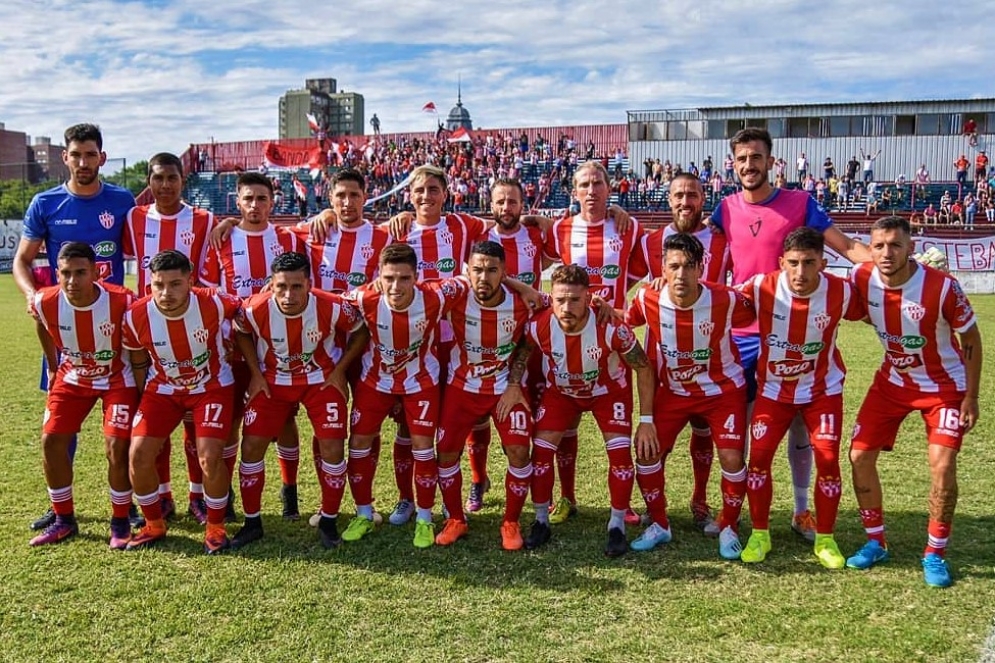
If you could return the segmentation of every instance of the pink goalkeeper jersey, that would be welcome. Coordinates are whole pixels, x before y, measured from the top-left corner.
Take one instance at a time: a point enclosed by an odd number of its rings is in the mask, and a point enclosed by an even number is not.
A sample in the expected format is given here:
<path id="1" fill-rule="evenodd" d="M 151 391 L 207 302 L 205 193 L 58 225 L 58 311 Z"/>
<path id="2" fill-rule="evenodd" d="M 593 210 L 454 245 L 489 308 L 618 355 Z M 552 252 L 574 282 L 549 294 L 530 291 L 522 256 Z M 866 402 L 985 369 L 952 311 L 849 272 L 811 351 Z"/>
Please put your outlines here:
<path id="1" fill-rule="evenodd" d="M 733 284 L 740 284 L 759 274 L 766 274 L 779 269 L 778 258 L 783 254 L 783 242 L 789 233 L 798 228 L 807 226 L 823 232 L 833 224 L 821 206 L 808 194 L 802 191 L 775 188 L 770 197 L 761 203 L 748 203 L 740 193 L 723 198 L 711 215 L 711 223 L 726 234 L 732 261 Z M 760 333 L 755 323 L 747 327 L 734 330 L 735 335 L 755 335 Z"/>

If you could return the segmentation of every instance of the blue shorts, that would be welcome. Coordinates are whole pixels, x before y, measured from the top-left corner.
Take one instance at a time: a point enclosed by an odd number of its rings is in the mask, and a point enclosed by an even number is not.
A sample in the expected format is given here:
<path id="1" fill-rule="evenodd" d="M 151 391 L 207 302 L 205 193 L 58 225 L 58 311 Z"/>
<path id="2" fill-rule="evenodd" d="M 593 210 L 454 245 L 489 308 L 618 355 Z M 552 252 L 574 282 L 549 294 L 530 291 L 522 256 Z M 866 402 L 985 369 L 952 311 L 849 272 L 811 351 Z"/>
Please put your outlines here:
<path id="1" fill-rule="evenodd" d="M 747 388 L 747 402 L 754 402 L 757 392 L 757 384 L 756 373 L 760 344 L 760 339 L 759 335 L 733 335 L 733 340 L 737 347 L 739 352 Z"/>

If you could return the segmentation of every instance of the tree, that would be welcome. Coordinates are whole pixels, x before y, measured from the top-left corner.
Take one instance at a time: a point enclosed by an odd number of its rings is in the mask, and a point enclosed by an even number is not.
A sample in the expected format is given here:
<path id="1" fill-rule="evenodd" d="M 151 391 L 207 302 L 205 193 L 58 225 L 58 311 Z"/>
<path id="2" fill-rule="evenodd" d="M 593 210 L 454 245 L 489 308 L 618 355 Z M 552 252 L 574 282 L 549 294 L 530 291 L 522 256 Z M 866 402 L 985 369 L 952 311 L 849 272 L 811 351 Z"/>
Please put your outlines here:
<path id="1" fill-rule="evenodd" d="M 137 196 L 145 189 L 148 171 L 148 161 L 142 160 L 120 170 L 114 174 L 106 177 L 105 180 L 112 183 L 130 190 L 133 195 Z"/>
<path id="2" fill-rule="evenodd" d="M 23 218 L 29 204 L 35 194 L 58 185 L 58 181 L 50 181 L 37 184 L 31 184 L 22 180 L 0 180 L 0 219 L 19 219 Z"/>

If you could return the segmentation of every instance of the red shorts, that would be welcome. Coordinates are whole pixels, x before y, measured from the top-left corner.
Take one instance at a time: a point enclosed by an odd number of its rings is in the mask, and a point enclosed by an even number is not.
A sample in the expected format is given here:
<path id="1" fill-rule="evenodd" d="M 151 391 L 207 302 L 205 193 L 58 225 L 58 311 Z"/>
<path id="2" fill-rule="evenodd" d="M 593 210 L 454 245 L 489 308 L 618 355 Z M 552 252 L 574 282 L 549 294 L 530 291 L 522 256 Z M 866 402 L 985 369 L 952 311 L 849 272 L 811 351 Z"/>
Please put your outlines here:
<path id="1" fill-rule="evenodd" d="M 632 437 L 632 398 L 631 387 L 616 390 L 603 395 L 584 398 L 564 395 L 555 387 L 547 386 L 542 395 L 541 403 L 536 413 L 535 431 L 551 431 L 562 432 L 572 428 L 583 412 L 590 411 L 603 435 L 607 437 Z"/>
<path id="2" fill-rule="evenodd" d="M 305 405 L 316 439 L 346 440 L 348 412 L 347 399 L 334 385 L 321 390 L 321 385 L 283 386 L 270 384 L 270 398 L 260 393 L 247 403 L 243 423 L 243 435 L 266 438 L 271 440 L 277 437 L 290 417 L 294 416 L 300 404 Z"/>
<path id="3" fill-rule="evenodd" d="M 796 414 L 800 413 L 805 423 L 811 445 L 815 448 L 839 451 L 843 416 L 843 395 L 823 396 L 807 404 L 792 404 L 775 401 L 758 394 L 754 406 L 750 431 L 753 447 L 771 450 L 775 450 L 787 432 Z"/>
<path id="4" fill-rule="evenodd" d="M 227 441 L 230 435 L 233 418 L 233 387 L 228 386 L 197 394 L 181 394 L 165 395 L 146 390 L 143 395 L 133 422 L 133 437 L 166 438 L 184 418 L 186 411 L 192 411 L 196 439 L 206 438 Z"/>
<path id="5" fill-rule="evenodd" d="M 444 392 L 442 405 L 441 420 L 438 432 L 438 452 L 443 453 L 457 453 L 462 449 L 467 436 L 482 417 L 492 416 L 503 446 L 529 446 L 532 433 L 532 416 L 523 404 L 516 404 L 502 422 L 497 420 L 494 411 L 501 397 L 500 395 L 483 395 L 464 391 L 460 389 L 449 387 Z"/>
<path id="6" fill-rule="evenodd" d="M 417 392 L 405 394 L 393 394 L 381 392 L 368 386 L 361 381 L 354 386 L 351 419 L 352 432 L 356 435 L 374 435 L 379 433 L 383 421 L 399 402 L 403 408 L 405 421 L 412 435 L 430 437 L 434 439 L 438 425 L 438 418 L 440 406 L 439 386 Z"/>
<path id="7" fill-rule="evenodd" d="M 687 424 L 693 419 L 704 420 L 711 432 L 714 445 L 720 449 L 731 449 L 743 451 L 745 447 L 746 413 L 747 407 L 745 387 L 729 393 L 706 397 L 677 395 L 665 389 L 657 388 L 654 404 L 654 421 L 661 450 L 666 453 L 672 449 L 677 438 Z"/>
<path id="8" fill-rule="evenodd" d="M 893 385 L 883 379 L 875 379 L 866 396 L 857 417 L 851 439 L 851 447 L 860 450 L 882 450 L 889 451 L 893 448 L 900 425 L 909 414 L 915 411 L 920 413 L 926 428 L 928 443 L 960 450 L 963 438 L 963 430 L 960 424 L 960 407 L 964 394 L 953 392 L 934 394 L 925 394 Z"/>
<path id="9" fill-rule="evenodd" d="M 86 387 L 80 387 L 64 382 L 60 377 L 48 392 L 43 425 L 43 433 L 52 435 L 57 434 L 75 434 L 79 432 L 84 421 L 98 400 L 102 400 L 103 418 L 103 432 L 106 437 L 130 438 L 132 421 L 138 400 L 138 391 L 134 388 L 122 388 L 107 390 L 99 390 Z"/>

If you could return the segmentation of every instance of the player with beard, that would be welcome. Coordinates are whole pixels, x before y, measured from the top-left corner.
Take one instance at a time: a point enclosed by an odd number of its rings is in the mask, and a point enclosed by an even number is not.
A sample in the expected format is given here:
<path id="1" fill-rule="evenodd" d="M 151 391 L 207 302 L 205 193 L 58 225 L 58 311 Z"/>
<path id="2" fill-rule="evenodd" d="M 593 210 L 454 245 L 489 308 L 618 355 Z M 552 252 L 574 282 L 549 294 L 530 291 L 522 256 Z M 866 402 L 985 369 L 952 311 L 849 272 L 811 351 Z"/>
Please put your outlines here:
<path id="1" fill-rule="evenodd" d="M 704 191 L 699 179 L 688 173 L 681 173 L 672 180 L 669 191 L 669 199 L 674 218 L 670 224 L 643 236 L 631 267 L 633 276 L 638 278 L 661 279 L 664 274 L 664 241 L 677 233 L 686 233 L 694 235 L 704 247 L 703 280 L 713 283 L 725 284 L 730 270 L 729 249 L 725 234 L 715 231 L 703 221 Z M 713 460 L 713 446 L 711 433 L 703 419 L 695 417 L 690 421 L 691 433 L 689 447 L 694 482 L 690 508 L 694 523 L 710 536 L 717 536 L 719 532 L 714 521 L 712 508 L 707 504 L 707 488 Z M 646 351 L 652 361 L 655 357 L 655 347 L 647 343 Z"/>
<path id="2" fill-rule="evenodd" d="M 886 353 L 858 413 L 852 435 L 850 457 L 854 490 L 868 542 L 845 562 L 848 568 L 865 569 L 889 559 L 890 553 L 885 537 L 882 488 L 877 468 L 879 452 L 892 450 L 900 425 L 910 413 L 918 412 L 925 423 L 931 479 L 927 544 L 922 561 L 926 585 L 947 588 L 953 581 L 944 558 L 958 497 L 957 458 L 964 437 L 979 420 L 979 395 L 982 364 L 982 340 L 974 311 L 955 277 L 918 263 L 913 257 L 914 245 L 908 220 L 893 216 L 880 219 L 871 226 L 870 247 L 873 263 L 859 266 L 850 277 L 867 304 L 870 321 Z"/>
<path id="3" fill-rule="evenodd" d="M 791 231 L 800 227 L 811 227 L 824 234 L 825 245 L 857 264 L 871 259 L 866 246 L 842 233 L 812 197 L 803 191 L 775 188 L 769 182 L 769 172 L 774 163 L 772 138 L 766 130 L 751 127 L 739 131 L 730 141 L 736 172 L 742 187 L 740 192 L 723 198 L 711 215 L 710 222 L 726 235 L 732 260 L 733 285 L 742 284 L 754 276 L 778 270 L 784 240 Z M 813 455 L 805 425 L 799 415 L 791 425 L 787 447 L 794 489 L 794 513 L 791 525 L 794 530 L 811 542 L 815 542 L 816 524 L 808 505 Z M 733 337 L 739 349 L 747 382 L 748 400 L 752 404 L 757 393 L 756 372 L 760 343 L 758 327 L 755 323 L 747 327 L 733 330 Z"/>

